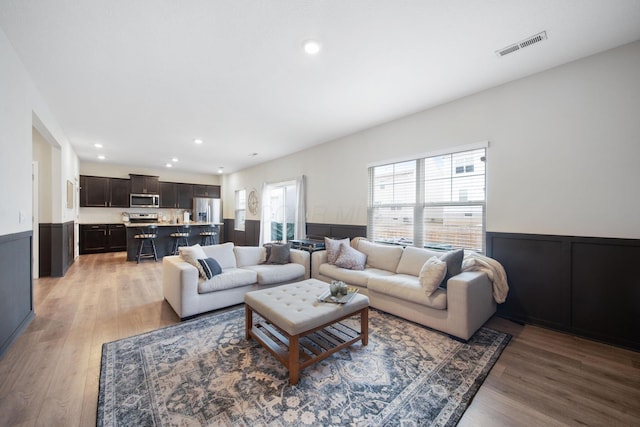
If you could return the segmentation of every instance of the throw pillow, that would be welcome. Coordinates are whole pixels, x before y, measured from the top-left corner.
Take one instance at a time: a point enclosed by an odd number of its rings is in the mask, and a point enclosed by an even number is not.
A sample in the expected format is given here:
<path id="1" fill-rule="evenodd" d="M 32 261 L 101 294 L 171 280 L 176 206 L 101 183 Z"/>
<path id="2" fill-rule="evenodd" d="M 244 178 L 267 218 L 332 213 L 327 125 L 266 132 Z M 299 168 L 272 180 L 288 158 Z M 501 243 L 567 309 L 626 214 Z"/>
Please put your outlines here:
<path id="1" fill-rule="evenodd" d="M 271 244 L 270 253 L 267 259 L 266 264 L 285 264 L 289 263 L 290 251 L 290 244 Z"/>
<path id="2" fill-rule="evenodd" d="M 340 251 L 338 256 L 335 262 L 335 265 L 342 268 L 354 270 L 364 270 L 367 258 L 367 256 L 361 252 L 355 249 L 348 245 L 341 245 Z"/>
<path id="3" fill-rule="evenodd" d="M 198 244 L 193 246 L 179 247 L 179 256 L 185 261 L 197 268 L 201 277 L 207 277 L 204 270 L 198 261 L 199 259 L 203 259 L 207 258 L 207 256 L 200 245 Z"/>
<path id="4" fill-rule="evenodd" d="M 448 252 L 440 257 L 440 260 L 446 262 L 447 266 L 446 274 L 441 283 L 440 286 L 446 289 L 447 285 L 447 281 L 452 277 L 457 275 L 461 273 L 462 269 L 462 263 L 464 255 L 464 250 L 462 249 L 452 251 Z"/>
<path id="5" fill-rule="evenodd" d="M 199 264 L 200 264 L 204 271 L 207 279 L 210 279 L 215 276 L 222 273 L 222 270 L 219 264 L 215 259 L 211 258 L 206 258 L 204 259 L 198 259 Z"/>
<path id="6" fill-rule="evenodd" d="M 339 254 L 340 249 L 343 244 L 349 246 L 350 242 L 349 238 L 339 239 L 333 239 L 325 237 L 325 246 L 327 253 L 327 262 L 330 264 L 334 264 Z"/>
<path id="7" fill-rule="evenodd" d="M 447 272 L 447 263 L 434 256 L 427 260 L 420 271 L 419 280 L 422 287 L 428 295 L 431 295 L 439 286 Z"/>

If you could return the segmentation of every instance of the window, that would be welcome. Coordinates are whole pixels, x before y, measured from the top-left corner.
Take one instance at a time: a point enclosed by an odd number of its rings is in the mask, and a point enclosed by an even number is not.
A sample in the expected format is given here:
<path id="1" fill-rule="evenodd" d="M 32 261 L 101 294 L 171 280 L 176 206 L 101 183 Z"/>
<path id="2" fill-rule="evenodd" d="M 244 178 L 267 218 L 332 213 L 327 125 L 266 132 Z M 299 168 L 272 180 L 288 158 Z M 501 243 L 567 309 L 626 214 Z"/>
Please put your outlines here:
<path id="1" fill-rule="evenodd" d="M 262 205 L 261 238 L 261 243 L 277 241 L 286 242 L 295 239 L 300 239 L 305 237 L 306 224 L 305 217 L 304 177 L 302 176 L 295 180 L 265 185 L 263 190 Z"/>
<path id="2" fill-rule="evenodd" d="M 483 252 L 485 239 L 485 148 L 428 157 L 373 167 L 369 169 L 368 237 L 375 241 L 439 249 L 465 248 Z"/>
<path id="3" fill-rule="evenodd" d="M 238 231 L 245 231 L 246 209 L 246 190 L 242 189 L 235 192 L 235 224 L 234 229 Z"/>

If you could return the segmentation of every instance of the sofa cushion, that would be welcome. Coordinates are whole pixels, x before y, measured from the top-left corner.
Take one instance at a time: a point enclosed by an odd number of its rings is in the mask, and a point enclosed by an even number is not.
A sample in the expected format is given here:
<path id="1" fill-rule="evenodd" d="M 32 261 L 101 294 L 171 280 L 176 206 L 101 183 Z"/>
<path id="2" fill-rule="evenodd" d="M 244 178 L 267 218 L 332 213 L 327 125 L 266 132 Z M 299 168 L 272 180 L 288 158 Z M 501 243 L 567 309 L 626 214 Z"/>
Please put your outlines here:
<path id="1" fill-rule="evenodd" d="M 438 252 L 427 249 L 419 248 L 411 246 L 407 246 L 403 252 L 396 270 L 397 273 L 413 275 L 414 276 L 419 276 L 421 270 L 426 261 L 433 256 L 439 257 L 443 252 Z"/>
<path id="2" fill-rule="evenodd" d="M 198 284 L 198 293 L 205 293 L 218 291 L 254 284 L 257 282 L 257 272 L 246 269 L 230 268 L 231 269 L 226 269 L 220 274 L 215 276 L 208 280 L 200 280 Z"/>
<path id="3" fill-rule="evenodd" d="M 204 259 L 208 257 L 201 246 L 199 244 L 195 244 L 197 245 L 180 247 L 178 251 L 179 251 L 179 256 L 186 262 L 192 265 L 198 269 L 199 274 L 201 278 L 206 278 L 205 272 L 203 268 L 198 261 L 200 259 Z"/>
<path id="4" fill-rule="evenodd" d="M 266 250 L 264 247 L 246 246 L 234 246 L 233 249 L 236 259 L 236 266 L 239 268 L 247 266 L 251 266 L 261 264 L 266 261 Z"/>
<path id="5" fill-rule="evenodd" d="M 424 305 L 435 309 L 444 310 L 447 308 L 447 295 L 445 290 L 441 289 L 436 289 L 431 295 L 427 295 L 421 285 L 418 278 L 412 275 L 396 274 L 396 275 L 384 277 L 380 276 L 370 278 L 368 285 L 368 289 L 373 292 L 376 292 L 404 300 Z"/>
<path id="6" fill-rule="evenodd" d="M 433 256 L 426 261 L 421 270 L 419 276 L 419 281 L 426 294 L 431 295 L 441 284 L 447 272 L 447 264 L 436 256 Z"/>
<path id="7" fill-rule="evenodd" d="M 336 266 L 353 270 L 363 270 L 365 267 L 367 256 L 361 252 L 347 245 L 341 245 L 340 251 L 335 263 Z"/>
<path id="8" fill-rule="evenodd" d="M 446 289 L 448 279 L 461 273 L 462 269 L 462 263 L 464 255 L 464 249 L 460 249 L 452 251 L 446 253 L 439 258 L 443 261 L 447 263 L 447 272 L 440 285 L 441 286 Z"/>
<path id="9" fill-rule="evenodd" d="M 325 245 L 327 256 L 327 262 L 330 264 L 334 264 L 339 254 L 340 249 L 342 245 L 349 245 L 350 243 L 349 238 L 341 239 L 333 239 L 325 237 Z"/>
<path id="10" fill-rule="evenodd" d="M 388 276 L 394 274 L 389 271 L 371 268 L 366 268 L 363 270 L 351 270 L 324 263 L 320 265 L 318 272 L 322 275 L 333 280 L 341 280 L 348 284 L 366 287 L 370 277 L 377 276 Z"/>
<path id="11" fill-rule="evenodd" d="M 290 251 L 290 244 L 289 243 L 285 244 L 271 244 L 269 254 L 266 263 L 269 264 L 280 264 L 280 265 L 289 263 Z"/>
<path id="12" fill-rule="evenodd" d="M 264 264 L 244 267 L 246 269 L 256 272 L 257 276 L 257 281 L 259 285 L 270 285 L 279 283 L 292 281 L 296 279 L 302 280 L 305 275 L 305 268 L 303 265 L 295 263 L 286 263 L 288 264 L 279 265 L 275 264 L 271 265 Z"/>
<path id="13" fill-rule="evenodd" d="M 207 258 L 203 259 L 198 259 L 198 261 L 205 273 L 206 278 L 209 279 L 219 274 L 221 274 L 222 270 L 219 264 L 215 259 L 211 258 Z"/>
<path id="14" fill-rule="evenodd" d="M 371 267 L 384 270 L 395 273 L 404 249 L 400 246 L 377 244 L 362 239 L 358 244 L 358 248 L 356 248 L 367 256 L 367 265 Z"/>
<path id="15" fill-rule="evenodd" d="M 223 270 L 230 268 L 235 268 L 237 267 L 235 254 L 233 250 L 234 246 L 232 242 L 217 245 L 205 246 L 203 249 L 207 256 L 216 259 L 220 265 Z"/>

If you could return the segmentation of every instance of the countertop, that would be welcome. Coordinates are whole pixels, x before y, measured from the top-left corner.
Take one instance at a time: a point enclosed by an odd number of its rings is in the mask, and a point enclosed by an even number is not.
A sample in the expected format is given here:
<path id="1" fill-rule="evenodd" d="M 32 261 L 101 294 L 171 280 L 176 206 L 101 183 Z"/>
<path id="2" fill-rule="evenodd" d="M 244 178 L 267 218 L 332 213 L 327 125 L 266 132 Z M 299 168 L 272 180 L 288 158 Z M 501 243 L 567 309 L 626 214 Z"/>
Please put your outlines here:
<path id="1" fill-rule="evenodd" d="M 159 227 L 180 227 L 184 225 L 195 226 L 207 226 L 211 225 L 216 226 L 222 226 L 222 223 L 201 222 L 179 223 L 158 222 L 146 223 L 134 223 L 128 222 L 123 224 L 127 227 L 144 227 L 152 225 L 156 225 Z"/>

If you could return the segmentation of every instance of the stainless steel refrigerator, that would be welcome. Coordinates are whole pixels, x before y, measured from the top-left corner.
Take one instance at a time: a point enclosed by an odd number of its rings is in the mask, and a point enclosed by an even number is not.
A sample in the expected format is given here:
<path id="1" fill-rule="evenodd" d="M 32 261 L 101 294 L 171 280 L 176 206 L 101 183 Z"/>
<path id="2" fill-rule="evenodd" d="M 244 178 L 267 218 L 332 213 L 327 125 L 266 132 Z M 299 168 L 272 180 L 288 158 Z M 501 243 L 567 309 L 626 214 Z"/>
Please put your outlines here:
<path id="1" fill-rule="evenodd" d="M 221 208 L 220 199 L 214 198 L 203 198 L 199 197 L 197 198 L 193 198 L 193 207 L 192 220 L 198 222 L 204 222 L 217 224 L 221 224 Z"/>

